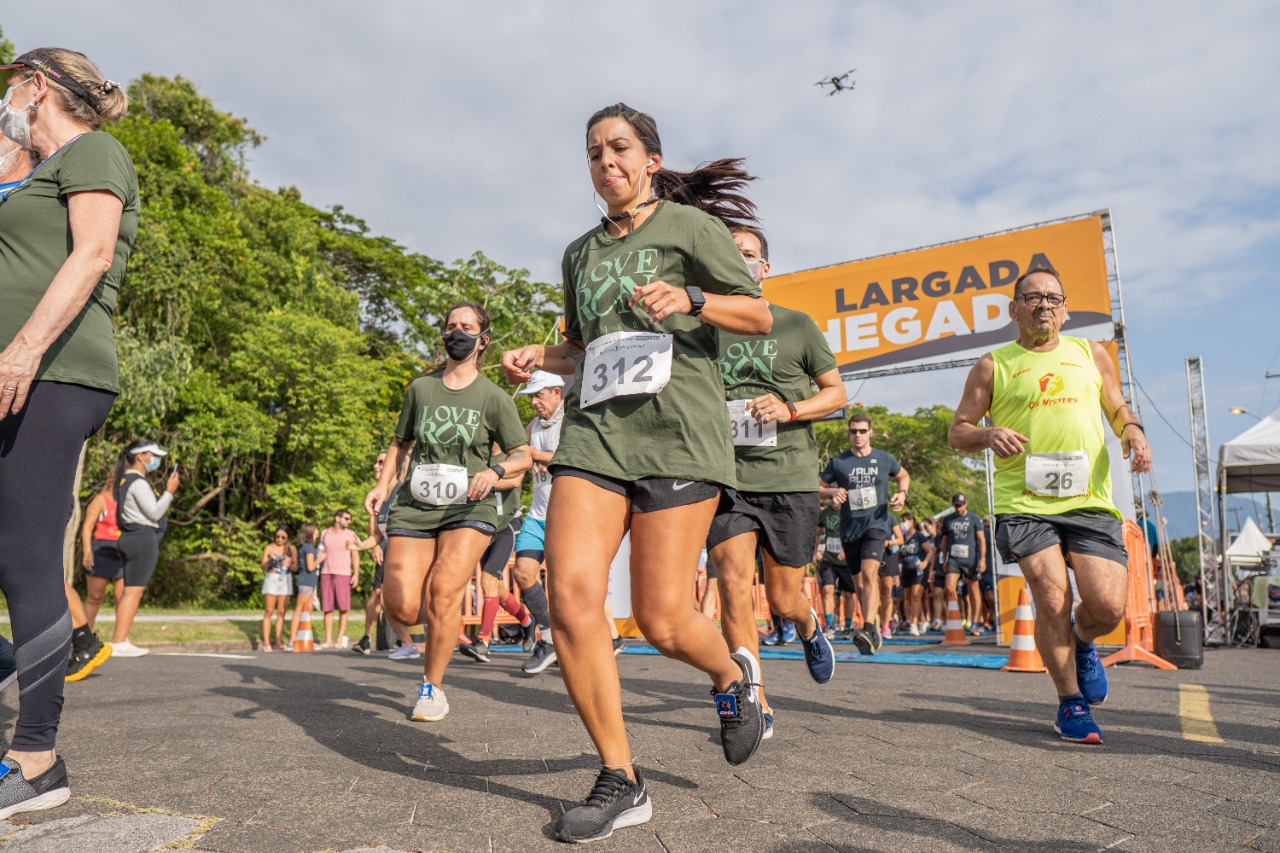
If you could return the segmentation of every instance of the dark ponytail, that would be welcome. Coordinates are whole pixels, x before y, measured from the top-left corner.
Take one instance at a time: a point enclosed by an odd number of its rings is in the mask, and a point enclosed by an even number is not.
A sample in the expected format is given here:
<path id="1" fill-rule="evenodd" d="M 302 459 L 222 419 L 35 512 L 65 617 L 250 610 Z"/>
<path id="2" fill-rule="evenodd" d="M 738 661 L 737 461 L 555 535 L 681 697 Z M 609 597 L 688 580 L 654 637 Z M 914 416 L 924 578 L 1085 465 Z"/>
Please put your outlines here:
<path id="1" fill-rule="evenodd" d="M 135 439 L 121 451 L 114 467 L 110 483 L 110 490 L 114 496 L 122 483 L 127 470 L 134 463 L 139 449 L 152 442 L 145 439 Z"/>
<path id="2" fill-rule="evenodd" d="M 721 220 L 730 229 L 758 224 L 755 204 L 741 192 L 754 177 L 746 172 L 744 158 L 725 158 L 702 164 L 688 173 L 661 168 L 651 176 L 654 194 L 659 198 L 695 207 Z M 632 127 L 647 154 L 662 154 L 661 142 L 654 118 L 621 102 L 598 110 L 587 122 L 587 131 L 606 118 L 621 118 Z"/>

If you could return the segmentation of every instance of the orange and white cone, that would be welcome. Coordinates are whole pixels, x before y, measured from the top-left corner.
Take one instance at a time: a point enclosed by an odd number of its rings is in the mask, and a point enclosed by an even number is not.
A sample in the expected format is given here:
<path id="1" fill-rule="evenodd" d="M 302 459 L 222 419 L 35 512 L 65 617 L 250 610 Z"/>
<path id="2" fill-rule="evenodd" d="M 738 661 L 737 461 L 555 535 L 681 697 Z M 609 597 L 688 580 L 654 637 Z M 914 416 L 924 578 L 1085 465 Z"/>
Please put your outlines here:
<path id="1" fill-rule="evenodd" d="M 1015 614 L 1015 623 L 1008 664 L 1002 668 L 1003 671 L 1041 673 L 1047 670 L 1037 649 L 1034 637 L 1034 616 L 1026 587 L 1021 590 Z"/>
<path id="2" fill-rule="evenodd" d="M 941 645 L 968 645 L 969 641 L 967 637 L 963 625 L 957 595 L 949 591 L 946 595 L 947 609 L 947 617 L 945 627 L 945 635 Z"/>
<path id="3" fill-rule="evenodd" d="M 315 651 L 314 638 L 311 626 L 311 612 L 304 609 L 299 615 L 299 625 L 292 650 L 296 653 L 311 653 Z"/>

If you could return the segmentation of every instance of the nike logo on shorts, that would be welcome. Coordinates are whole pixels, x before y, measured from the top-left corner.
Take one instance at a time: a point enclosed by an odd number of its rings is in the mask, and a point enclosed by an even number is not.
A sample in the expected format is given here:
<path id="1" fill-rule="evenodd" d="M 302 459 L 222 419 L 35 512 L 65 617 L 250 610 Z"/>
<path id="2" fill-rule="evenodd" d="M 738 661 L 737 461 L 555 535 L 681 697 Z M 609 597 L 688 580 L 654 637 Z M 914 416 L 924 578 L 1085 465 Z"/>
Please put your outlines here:
<path id="1" fill-rule="evenodd" d="M 672 491 L 679 491 L 685 488 L 694 484 L 694 481 L 690 481 L 682 482 L 675 480 L 672 484 Z"/>

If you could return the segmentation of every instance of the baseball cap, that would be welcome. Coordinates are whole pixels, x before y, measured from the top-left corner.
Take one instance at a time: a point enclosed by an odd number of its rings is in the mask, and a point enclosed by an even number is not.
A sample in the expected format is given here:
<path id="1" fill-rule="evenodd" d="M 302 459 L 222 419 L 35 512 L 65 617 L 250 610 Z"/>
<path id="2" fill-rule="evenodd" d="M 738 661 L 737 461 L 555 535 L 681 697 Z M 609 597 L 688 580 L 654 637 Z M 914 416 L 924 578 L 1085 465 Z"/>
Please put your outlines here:
<path id="1" fill-rule="evenodd" d="M 516 393 L 519 395 L 532 395 L 548 388 L 563 388 L 565 383 L 561 376 L 547 371 L 539 370 L 533 373 L 531 378 L 524 388 Z"/>
<path id="2" fill-rule="evenodd" d="M 962 493 L 955 493 L 952 498 L 952 506 L 956 507 L 967 504 L 967 497 Z"/>

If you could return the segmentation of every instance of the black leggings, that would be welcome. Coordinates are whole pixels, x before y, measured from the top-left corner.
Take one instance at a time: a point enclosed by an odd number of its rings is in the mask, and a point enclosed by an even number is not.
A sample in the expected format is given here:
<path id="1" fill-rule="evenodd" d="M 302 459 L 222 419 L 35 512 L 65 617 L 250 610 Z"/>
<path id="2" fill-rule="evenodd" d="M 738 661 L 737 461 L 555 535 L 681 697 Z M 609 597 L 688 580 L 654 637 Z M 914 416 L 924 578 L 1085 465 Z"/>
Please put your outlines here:
<path id="1" fill-rule="evenodd" d="M 71 513 L 73 482 L 83 442 L 102 426 L 114 400 L 113 393 L 65 383 L 37 382 L 32 385 L 24 410 L 0 420 L 0 588 L 7 601 L 15 648 L 20 693 L 18 718 L 11 748 L 22 752 L 54 749 L 63 701 L 64 678 L 70 651 L 71 623 L 63 583 L 62 556 L 63 533 Z"/>

